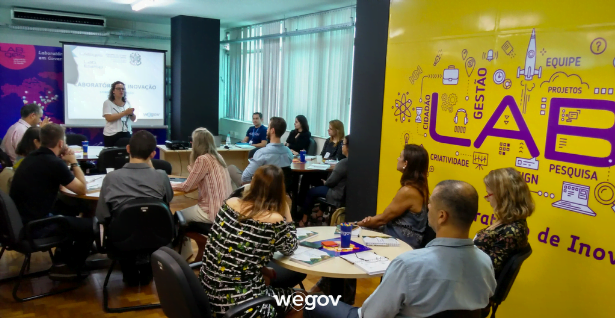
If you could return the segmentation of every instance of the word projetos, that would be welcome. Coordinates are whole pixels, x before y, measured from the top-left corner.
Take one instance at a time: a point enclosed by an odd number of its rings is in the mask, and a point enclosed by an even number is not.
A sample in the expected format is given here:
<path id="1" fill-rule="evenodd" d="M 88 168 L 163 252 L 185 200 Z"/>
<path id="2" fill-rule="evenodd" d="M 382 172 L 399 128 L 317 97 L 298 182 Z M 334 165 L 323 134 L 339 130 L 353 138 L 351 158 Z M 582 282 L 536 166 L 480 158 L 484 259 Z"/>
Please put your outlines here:
<path id="1" fill-rule="evenodd" d="M 305 296 L 305 302 L 302 303 L 303 296 L 293 293 L 293 294 L 285 296 L 274 295 L 277 306 L 282 306 L 287 307 L 291 304 L 293 305 L 295 310 L 299 311 L 305 308 L 307 310 L 313 310 L 316 304 L 323 306 L 328 305 L 330 301 L 333 305 L 333 306 L 337 306 L 342 295 L 339 295 L 334 299 L 332 295 L 309 295 Z"/>

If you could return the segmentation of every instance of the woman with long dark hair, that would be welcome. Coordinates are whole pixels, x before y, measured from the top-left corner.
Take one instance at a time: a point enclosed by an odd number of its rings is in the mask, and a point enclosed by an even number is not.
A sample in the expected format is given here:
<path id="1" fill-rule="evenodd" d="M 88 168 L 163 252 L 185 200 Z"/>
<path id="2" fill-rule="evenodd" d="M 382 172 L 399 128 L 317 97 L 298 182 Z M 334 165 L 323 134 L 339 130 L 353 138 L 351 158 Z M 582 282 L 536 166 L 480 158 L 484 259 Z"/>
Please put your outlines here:
<path id="1" fill-rule="evenodd" d="M 384 233 L 404 241 L 415 249 L 424 246 L 432 237 L 433 231 L 428 228 L 427 219 L 429 192 L 427 176 L 429 167 L 429 156 L 427 151 L 421 146 L 414 144 L 410 144 L 405 146 L 397 161 L 397 170 L 402 173 L 400 182 L 401 186 L 392 201 L 382 213 L 372 217 L 367 217 L 358 224 L 361 226 L 375 228 L 384 227 Z"/>
<path id="2" fill-rule="evenodd" d="M 309 127 L 307 119 L 304 115 L 298 115 L 295 119 L 294 125 L 295 129 L 290 132 L 288 137 L 286 141 L 286 146 L 291 149 L 292 153 L 296 156 L 302 150 L 308 150 L 310 144 L 311 132 L 309 131 Z"/>
<path id="3" fill-rule="evenodd" d="M 13 169 L 16 170 L 20 164 L 23 159 L 29 154 L 39 148 L 41 144 L 40 139 L 40 132 L 41 128 L 36 126 L 32 126 L 26 130 L 21 140 L 18 144 L 15 152 L 17 156 L 16 160 L 13 166 Z"/>
<path id="4" fill-rule="evenodd" d="M 104 147 L 112 147 L 122 138 L 130 138 L 132 131 L 132 122 L 136 121 L 136 116 L 134 113 L 134 108 L 132 108 L 126 98 L 126 92 L 124 83 L 120 81 L 117 81 L 111 84 L 108 98 L 103 104 L 103 117 L 105 118 L 106 122 L 103 132 L 104 138 Z"/>

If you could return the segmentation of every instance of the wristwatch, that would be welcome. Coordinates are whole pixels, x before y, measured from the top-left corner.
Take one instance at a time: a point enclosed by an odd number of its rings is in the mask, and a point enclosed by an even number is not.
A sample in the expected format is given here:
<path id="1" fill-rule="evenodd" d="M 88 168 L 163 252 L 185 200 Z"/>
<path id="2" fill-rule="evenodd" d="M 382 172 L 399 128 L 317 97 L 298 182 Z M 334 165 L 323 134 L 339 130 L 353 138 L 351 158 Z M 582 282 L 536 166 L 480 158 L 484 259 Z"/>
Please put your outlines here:
<path id="1" fill-rule="evenodd" d="M 72 163 L 71 162 L 70 167 L 71 172 L 75 167 L 79 167 L 79 164 L 77 163 Z"/>

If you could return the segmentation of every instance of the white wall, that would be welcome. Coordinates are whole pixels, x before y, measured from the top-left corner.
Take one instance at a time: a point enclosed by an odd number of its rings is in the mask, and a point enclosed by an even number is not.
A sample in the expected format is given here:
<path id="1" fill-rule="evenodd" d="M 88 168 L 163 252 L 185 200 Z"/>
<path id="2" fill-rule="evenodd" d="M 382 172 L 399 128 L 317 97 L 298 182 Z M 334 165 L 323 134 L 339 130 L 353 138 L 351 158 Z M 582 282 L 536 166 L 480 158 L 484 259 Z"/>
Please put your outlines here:
<path id="1" fill-rule="evenodd" d="M 232 119 L 224 118 L 219 118 L 219 134 L 225 136 L 230 132 L 231 133 L 231 137 L 240 139 L 244 137 L 247 131 L 252 125 L 252 123 L 244 122 Z M 320 153 L 324 145 L 326 139 L 318 136 L 312 136 L 316 142 L 317 146 L 317 153 Z M 290 130 L 287 130 L 281 139 L 283 143 L 285 142 Z"/>
<path id="2" fill-rule="evenodd" d="M 170 53 L 171 45 L 170 40 L 142 39 L 131 37 L 126 37 L 120 38 L 116 36 L 106 37 L 90 36 L 28 31 L 10 29 L 7 27 L 0 27 L 0 42 L 7 43 L 37 45 L 62 47 L 60 41 L 66 41 L 105 45 L 145 48 L 167 50 L 166 59 L 166 64 L 170 66 Z M 142 31 L 161 35 L 170 36 L 171 31 L 170 20 L 166 19 L 167 24 L 162 24 L 138 22 L 126 20 L 108 18 L 107 22 L 109 30 L 125 30 Z M 12 24 L 10 17 L 10 8 L 0 8 L 0 24 Z M 92 29 L 88 28 L 87 31 L 96 31 L 99 29 Z"/>

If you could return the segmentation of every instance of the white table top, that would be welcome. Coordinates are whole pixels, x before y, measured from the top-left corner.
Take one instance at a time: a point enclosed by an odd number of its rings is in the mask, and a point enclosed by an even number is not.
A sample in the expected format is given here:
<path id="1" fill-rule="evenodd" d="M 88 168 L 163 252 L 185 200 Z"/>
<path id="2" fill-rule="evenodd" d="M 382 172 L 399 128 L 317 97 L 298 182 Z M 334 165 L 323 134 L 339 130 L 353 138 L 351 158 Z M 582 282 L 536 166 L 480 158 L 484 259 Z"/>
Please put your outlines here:
<path id="1" fill-rule="evenodd" d="M 218 153 L 219 152 L 224 152 L 235 151 L 240 152 L 245 151 L 243 152 L 248 152 L 254 148 L 249 146 L 239 147 L 234 145 L 230 145 L 228 150 L 223 147 L 225 146 L 221 146 L 217 148 Z M 159 145 L 156 147 L 162 151 L 167 152 L 188 153 L 192 151 L 191 149 L 183 150 L 170 150 L 164 145 Z"/>
<path id="2" fill-rule="evenodd" d="M 102 146 L 88 146 L 88 160 L 94 160 L 98 159 L 98 157 L 99 153 L 105 148 Z M 71 149 L 80 151 L 77 153 L 75 153 L 76 159 L 83 159 L 82 147 L 80 146 L 69 146 Z"/>
<path id="3" fill-rule="evenodd" d="M 290 260 L 290 257 L 285 256 L 278 252 L 275 252 L 273 260 L 279 265 L 287 269 L 302 273 L 318 276 L 334 278 L 366 278 L 382 276 L 384 274 L 374 275 L 369 275 L 364 271 L 349 262 L 344 260 L 340 257 L 334 257 L 334 259 L 312 266 L 307 266 Z M 409 245 L 399 240 L 400 247 L 370 246 L 371 250 L 380 256 L 384 256 L 392 260 L 403 253 L 413 250 Z M 307 227 L 305 229 L 319 233 L 313 238 L 306 240 L 311 242 L 340 237 L 334 235 L 335 227 L 331 226 L 324 227 L 321 226 L 317 227 Z M 360 237 L 352 237 L 351 240 L 364 245 L 363 235 L 368 236 L 382 234 L 362 228 Z"/>

